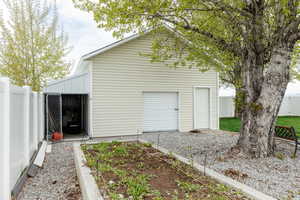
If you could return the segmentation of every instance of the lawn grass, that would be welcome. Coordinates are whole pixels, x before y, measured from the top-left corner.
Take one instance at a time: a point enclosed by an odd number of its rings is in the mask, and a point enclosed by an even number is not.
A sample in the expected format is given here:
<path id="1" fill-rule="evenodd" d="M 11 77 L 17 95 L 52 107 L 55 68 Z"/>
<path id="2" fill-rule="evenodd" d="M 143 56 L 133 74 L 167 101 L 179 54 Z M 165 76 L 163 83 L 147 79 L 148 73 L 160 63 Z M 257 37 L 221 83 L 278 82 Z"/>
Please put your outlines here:
<path id="1" fill-rule="evenodd" d="M 289 126 L 287 127 L 293 126 L 295 129 L 299 137 L 300 135 L 300 116 L 280 116 L 277 121 L 277 125 L 282 126 Z M 237 132 L 239 132 L 240 126 L 240 119 L 236 118 L 220 118 L 220 129 L 223 130 Z"/>
<path id="2" fill-rule="evenodd" d="M 218 182 L 200 173 L 190 166 L 179 161 L 171 154 L 167 155 L 155 149 L 149 144 L 134 142 L 103 142 L 98 144 L 86 144 L 81 146 L 87 160 L 86 165 L 91 168 L 94 177 L 102 193 L 111 200 L 201 200 L 249 200 L 242 193 Z"/>

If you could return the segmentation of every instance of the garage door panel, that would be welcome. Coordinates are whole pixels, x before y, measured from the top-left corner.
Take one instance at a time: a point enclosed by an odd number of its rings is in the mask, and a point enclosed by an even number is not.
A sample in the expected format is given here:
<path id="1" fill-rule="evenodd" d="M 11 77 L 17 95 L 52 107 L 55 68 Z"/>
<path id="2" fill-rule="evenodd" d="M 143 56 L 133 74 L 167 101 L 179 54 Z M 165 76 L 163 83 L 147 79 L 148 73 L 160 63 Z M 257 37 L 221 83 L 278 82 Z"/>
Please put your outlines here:
<path id="1" fill-rule="evenodd" d="M 176 93 L 161 93 L 149 92 L 145 92 L 144 95 L 144 132 L 156 131 L 160 131 L 177 130 L 178 128 L 178 110 L 177 112 L 178 104 L 178 94 Z"/>

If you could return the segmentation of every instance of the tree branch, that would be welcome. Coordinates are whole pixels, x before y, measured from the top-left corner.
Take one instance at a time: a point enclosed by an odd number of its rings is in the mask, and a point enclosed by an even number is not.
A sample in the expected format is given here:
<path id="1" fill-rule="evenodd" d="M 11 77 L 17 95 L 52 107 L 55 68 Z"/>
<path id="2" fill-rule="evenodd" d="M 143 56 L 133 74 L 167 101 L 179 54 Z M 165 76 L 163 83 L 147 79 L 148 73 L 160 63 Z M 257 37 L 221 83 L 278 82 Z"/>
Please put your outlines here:
<path id="1" fill-rule="evenodd" d="M 222 38 L 217 37 L 211 33 L 207 31 L 202 30 L 194 26 L 190 25 L 187 19 L 184 19 L 185 24 L 181 24 L 181 23 L 175 20 L 170 19 L 164 16 L 159 13 L 155 14 L 157 15 L 153 15 L 153 17 L 157 17 L 176 26 L 183 28 L 183 29 L 192 31 L 197 33 L 208 38 L 215 42 L 217 46 L 218 46 L 223 49 L 221 50 L 227 51 L 229 51 L 228 50 L 234 54 L 234 55 L 239 56 L 241 55 L 241 51 L 239 51 L 239 46 L 236 44 L 232 43 L 228 43 Z M 182 16 L 181 19 L 183 18 Z"/>

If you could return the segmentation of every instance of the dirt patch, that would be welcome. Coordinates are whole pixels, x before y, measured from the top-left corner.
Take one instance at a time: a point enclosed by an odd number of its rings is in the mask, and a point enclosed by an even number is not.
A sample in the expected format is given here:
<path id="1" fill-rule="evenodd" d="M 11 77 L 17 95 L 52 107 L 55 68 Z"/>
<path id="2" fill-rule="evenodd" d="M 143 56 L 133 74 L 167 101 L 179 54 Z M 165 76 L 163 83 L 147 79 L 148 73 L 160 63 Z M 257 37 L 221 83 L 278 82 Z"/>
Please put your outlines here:
<path id="1" fill-rule="evenodd" d="M 224 170 L 224 174 L 227 176 L 231 177 L 231 178 L 240 180 L 241 179 L 249 178 L 249 177 L 248 175 L 237 170 L 235 170 L 231 168 L 230 169 Z"/>
<path id="2" fill-rule="evenodd" d="M 143 199 L 148 200 L 163 200 L 186 199 L 194 200 L 205 199 L 217 199 L 224 200 L 231 199 L 240 200 L 249 199 L 240 192 L 219 183 L 200 173 L 190 166 L 183 163 L 177 160 L 171 155 L 166 155 L 151 147 L 151 145 L 134 142 L 128 142 L 124 143 L 117 142 L 103 143 L 88 145 L 81 145 L 87 159 L 87 166 L 90 167 L 99 187 L 104 195 L 105 199 L 128 199 L 139 200 Z"/>

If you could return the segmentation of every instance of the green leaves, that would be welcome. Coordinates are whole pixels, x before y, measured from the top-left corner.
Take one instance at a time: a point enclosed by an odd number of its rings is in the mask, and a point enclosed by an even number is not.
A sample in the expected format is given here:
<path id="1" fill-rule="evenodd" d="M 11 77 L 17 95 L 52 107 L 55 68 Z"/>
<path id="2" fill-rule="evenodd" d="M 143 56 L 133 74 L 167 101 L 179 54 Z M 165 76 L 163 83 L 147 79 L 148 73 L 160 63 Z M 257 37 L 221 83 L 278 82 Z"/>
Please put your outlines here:
<path id="1" fill-rule="evenodd" d="M 202 1 L 194 0 L 100 0 L 96 1 L 92 0 L 73 0 L 76 6 L 94 14 L 94 18 L 98 25 L 102 28 L 113 31 L 114 36 L 120 38 L 126 33 L 133 32 L 142 32 L 151 28 L 154 39 L 152 47 L 152 53 L 147 55 L 154 62 L 165 62 L 167 66 L 175 67 L 184 66 L 192 68 L 197 67 L 201 71 L 206 71 L 210 69 L 214 69 L 220 72 L 223 77 L 232 78 L 228 83 L 241 83 L 241 78 L 240 74 L 230 72 L 236 72 L 235 68 L 243 61 L 243 57 L 247 55 L 247 51 L 252 51 L 256 54 L 261 54 L 265 57 L 263 65 L 267 68 L 273 48 L 277 45 L 278 39 L 288 40 L 288 36 L 289 32 L 284 28 L 288 23 L 293 21 L 299 12 L 299 1 L 293 0 L 278 0 L 254 1 L 232 0 L 221 0 L 219 1 L 209 0 Z M 295 51 L 294 60 L 300 55 Z M 170 33 L 171 30 L 177 34 Z"/>
<path id="2" fill-rule="evenodd" d="M 70 64 L 65 61 L 64 58 L 69 51 L 67 44 L 67 38 L 63 32 L 59 32 L 57 23 L 58 19 L 55 7 L 48 4 L 47 1 L 37 0 L 26 0 L 22 1 L 12 0 L 5 1 L 7 9 L 9 13 L 9 20 L 4 20 L 2 15 L 0 18 L 0 37 L 1 41 L 0 52 L 0 73 L 11 78 L 15 84 L 20 86 L 27 85 L 31 86 L 34 91 L 40 91 L 49 79 L 57 79 L 65 76 L 68 72 Z"/>

